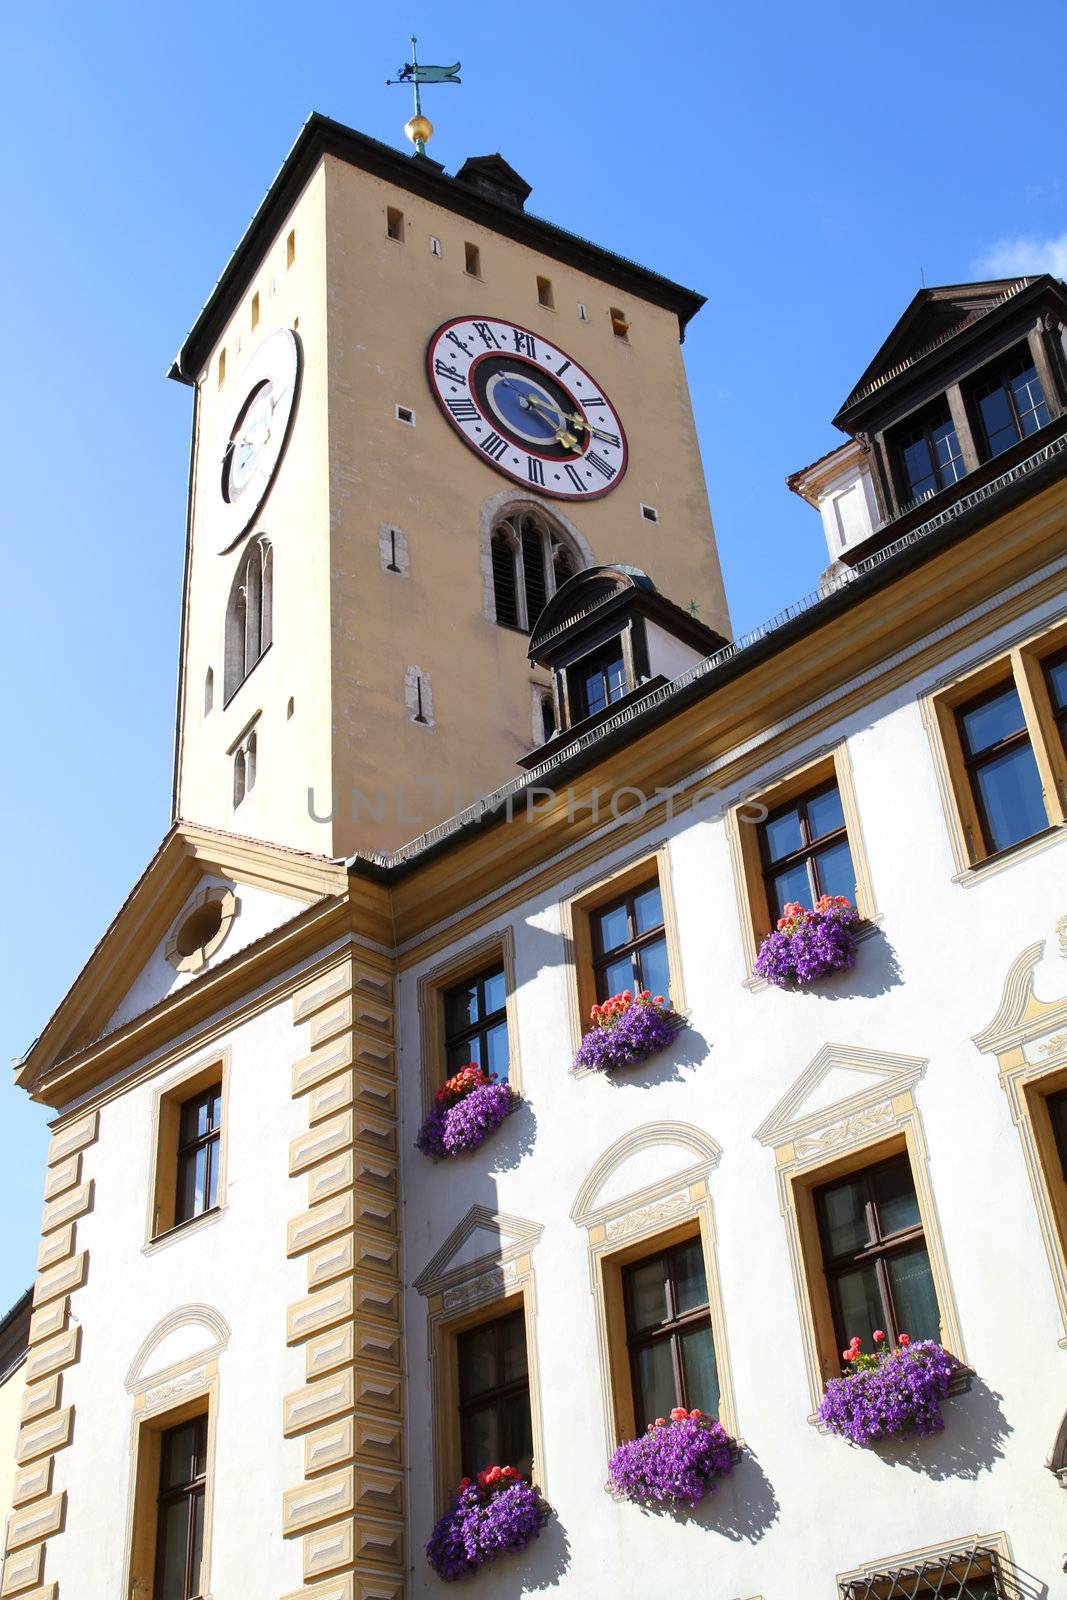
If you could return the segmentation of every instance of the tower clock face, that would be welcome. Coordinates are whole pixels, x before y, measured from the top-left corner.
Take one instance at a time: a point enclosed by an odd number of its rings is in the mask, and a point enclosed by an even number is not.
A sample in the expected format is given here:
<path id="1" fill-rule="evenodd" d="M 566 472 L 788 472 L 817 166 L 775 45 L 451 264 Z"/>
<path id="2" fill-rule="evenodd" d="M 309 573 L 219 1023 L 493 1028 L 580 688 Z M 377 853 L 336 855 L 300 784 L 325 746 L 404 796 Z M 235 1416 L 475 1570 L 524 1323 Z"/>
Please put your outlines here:
<path id="1" fill-rule="evenodd" d="M 237 384 L 238 403 L 230 423 L 219 442 L 218 455 L 221 463 L 220 502 L 216 509 L 217 547 L 221 554 L 231 549 L 251 526 L 268 495 L 288 441 L 296 411 L 300 372 L 300 344 L 294 331 L 282 329 L 267 338 L 254 354 Z"/>
<path id="2" fill-rule="evenodd" d="M 628 449 L 621 421 L 599 381 L 562 350 L 527 329 L 500 318 L 470 316 L 447 321 L 431 337 L 426 355 L 429 383 L 444 414 L 466 444 L 499 473 L 541 494 L 574 501 L 597 498 L 613 489 L 626 472 Z"/>

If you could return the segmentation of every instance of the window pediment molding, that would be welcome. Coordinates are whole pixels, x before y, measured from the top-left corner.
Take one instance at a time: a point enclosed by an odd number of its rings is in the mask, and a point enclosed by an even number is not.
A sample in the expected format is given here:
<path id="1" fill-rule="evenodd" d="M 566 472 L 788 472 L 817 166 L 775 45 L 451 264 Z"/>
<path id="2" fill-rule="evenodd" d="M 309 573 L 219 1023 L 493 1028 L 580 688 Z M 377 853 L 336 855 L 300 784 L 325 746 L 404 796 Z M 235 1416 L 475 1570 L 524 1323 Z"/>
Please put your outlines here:
<path id="1" fill-rule="evenodd" d="M 159 1321 L 143 1340 L 134 1357 L 125 1379 L 126 1389 L 132 1396 L 169 1385 L 184 1376 L 199 1379 L 201 1368 L 218 1357 L 227 1347 L 231 1334 L 230 1325 L 222 1314 L 207 1304 L 192 1303 L 176 1308 Z M 151 1357 L 171 1336 L 183 1329 L 198 1330 L 202 1337 L 184 1353 L 158 1367 L 151 1365 Z"/>
<path id="2" fill-rule="evenodd" d="M 543 1233 L 543 1226 L 523 1218 L 498 1212 L 477 1203 L 472 1207 L 413 1281 L 417 1291 L 422 1297 L 445 1296 L 462 1285 L 469 1288 L 481 1279 L 485 1299 L 499 1299 L 503 1290 L 494 1283 L 518 1276 L 518 1262 L 535 1248 Z"/>
<path id="3" fill-rule="evenodd" d="M 854 1137 L 866 1137 L 878 1124 L 880 1107 L 889 1106 L 884 1121 L 893 1121 L 892 1098 L 911 1091 L 924 1074 L 927 1059 L 827 1042 L 754 1132 L 754 1139 L 774 1149 L 796 1139 L 807 1140 L 813 1152 L 849 1142 Z"/>
<path id="4" fill-rule="evenodd" d="M 600 1156 L 581 1185 L 569 1215 L 575 1224 L 590 1229 L 613 1222 L 630 1221 L 627 1231 L 635 1233 L 641 1230 L 641 1214 L 646 1213 L 645 1220 L 650 1231 L 664 1226 L 672 1199 L 679 1196 L 679 1211 L 688 1208 L 690 1186 L 705 1180 L 721 1161 L 722 1149 L 714 1139 L 693 1125 L 675 1122 L 658 1122 L 645 1125 L 620 1137 Z M 651 1149 L 677 1149 L 693 1155 L 695 1160 L 625 1194 L 608 1197 L 609 1180 L 636 1155 Z"/>
<path id="5" fill-rule="evenodd" d="M 1045 953 L 1047 940 L 1041 939 L 1026 947 L 1013 961 L 1006 975 L 1001 998 L 996 1012 L 986 1027 L 973 1036 L 973 1043 L 983 1053 L 1001 1054 L 1007 1049 L 1028 1044 L 1062 1022 L 1067 1022 L 1067 995 L 1056 1001 L 1042 1001 L 1035 993 L 1035 972 Z M 1067 919 L 1061 919 L 1058 930 L 1066 923 Z"/>

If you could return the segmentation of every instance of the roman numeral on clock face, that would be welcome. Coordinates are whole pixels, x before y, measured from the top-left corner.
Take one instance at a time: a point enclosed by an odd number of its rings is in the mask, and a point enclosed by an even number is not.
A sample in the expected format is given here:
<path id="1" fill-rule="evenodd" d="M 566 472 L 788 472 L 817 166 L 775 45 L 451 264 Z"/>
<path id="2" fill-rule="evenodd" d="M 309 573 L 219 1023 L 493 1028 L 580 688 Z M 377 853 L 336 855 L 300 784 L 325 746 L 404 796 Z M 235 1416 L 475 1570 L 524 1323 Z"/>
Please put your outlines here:
<path id="1" fill-rule="evenodd" d="M 538 458 L 531 456 L 527 458 L 528 476 L 531 483 L 543 487 L 545 482 L 544 475 L 543 464 Z"/>
<path id="2" fill-rule="evenodd" d="M 447 365 L 439 358 L 435 358 L 434 369 L 435 373 L 438 377 L 466 385 L 467 379 L 455 367 Z"/>
<path id="3" fill-rule="evenodd" d="M 532 359 L 537 359 L 536 343 L 533 335 L 517 329 L 512 329 L 516 352 Z"/>
<path id="4" fill-rule="evenodd" d="M 476 406 L 471 400 L 464 398 L 448 398 L 445 403 L 453 416 L 458 421 L 474 421 L 478 419 L 480 414 Z"/>
<path id="5" fill-rule="evenodd" d="M 587 486 L 582 480 L 576 468 L 570 462 L 565 465 L 565 472 L 575 489 L 581 492 L 588 492 Z"/>
<path id="6" fill-rule="evenodd" d="M 588 451 L 585 458 L 588 464 L 610 481 L 614 478 L 617 469 L 606 460 L 595 452 Z"/>
<path id="7" fill-rule="evenodd" d="M 508 449 L 507 441 L 494 431 L 484 440 L 480 441 L 479 448 L 495 461 L 499 461 Z"/>
<path id="8" fill-rule="evenodd" d="M 594 396 L 582 396 L 582 405 L 586 412 L 596 407 L 606 405 L 602 397 Z"/>
<path id="9" fill-rule="evenodd" d="M 488 323 L 476 321 L 473 325 L 476 332 L 481 339 L 486 348 L 501 348 L 500 344 Z"/>

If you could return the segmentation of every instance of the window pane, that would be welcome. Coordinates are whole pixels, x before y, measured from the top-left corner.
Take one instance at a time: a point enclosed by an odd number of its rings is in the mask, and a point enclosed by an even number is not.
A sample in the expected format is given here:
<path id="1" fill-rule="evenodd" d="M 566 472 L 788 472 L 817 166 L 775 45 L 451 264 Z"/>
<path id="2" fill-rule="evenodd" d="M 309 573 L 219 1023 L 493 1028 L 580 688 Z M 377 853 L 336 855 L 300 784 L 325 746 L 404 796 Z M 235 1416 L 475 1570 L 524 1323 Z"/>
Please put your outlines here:
<path id="1" fill-rule="evenodd" d="M 1022 426 L 1023 435 L 1027 437 L 1049 421 L 1048 407 L 1045 403 L 1042 386 L 1033 365 L 1028 364 L 1011 378 L 1011 387 Z"/>
<path id="2" fill-rule="evenodd" d="M 626 905 L 624 904 L 599 913 L 594 920 L 601 952 L 606 953 L 626 943 L 629 938 L 629 925 Z"/>
<path id="3" fill-rule="evenodd" d="M 845 825 L 839 790 L 836 786 L 807 800 L 807 811 L 810 837 L 813 841 Z"/>
<path id="4" fill-rule="evenodd" d="M 915 1249 L 889 1256 L 887 1264 L 898 1323 L 898 1332 L 905 1331 L 914 1339 L 930 1339 L 936 1341 L 940 1338 L 940 1321 L 927 1250 L 924 1245 Z"/>
<path id="5" fill-rule="evenodd" d="M 200 1572 L 203 1554 L 204 1506 L 204 1495 L 202 1491 L 194 1494 L 191 1498 L 191 1508 L 193 1519 L 192 1548 L 192 1565 L 190 1575 L 191 1591 L 194 1596 L 199 1594 Z"/>
<path id="6" fill-rule="evenodd" d="M 866 1192 L 864 1182 L 850 1180 L 822 1190 L 817 1194 L 817 1206 L 821 1222 L 826 1258 L 832 1259 L 865 1247 L 869 1241 L 869 1231 L 865 1208 Z"/>
<path id="7" fill-rule="evenodd" d="M 500 1010 L 504 1009 L 506 997 L 505 979 L 503 971 L 490 973 L 483 981 L 484 1006 L 482 1015 L 488 1015 Z"/>
<path id="8" fill-rule="evenodd" d="M 1017 691 L 1010 684 L 994 697 L 962 713 L 961 718 L 965 747 L 972 756 L 979 755 L 1004 739 L 1025 729 L 1025 722 Z"/>
<path id="9" fill-rule="evenodd" d="M 603 993 L 600 998 L 604 999 L 634 987 L 635 979 L 632 957 L 627 955 L 610 962 L 602 971 Z"/>
<path id="10" fill-rule="evenodd" d="M 160 1507 L 158 1536 L 161 1546 L 158 1561 L 159 1582 L 158 1589 L 159 1600 L 189 1600 L 186 1584 L 186 1565 L 189 1506 L 185 1497 L 173 1503 Z"/>
<path id="11" fill-rule="evenodd" d="M 210 1104 L 210 1129 L 218 1129 L 221 1124 L 221 1087 L 212 1092 Z"/>
<path id="12" fill-rule="evenodd" d="M 842 1348 L 855 1336 L 859 1336 L 868 1354 L 874 1349 L 873 1333 L 877 1328 L 886 1331 L 886 1318 L 873 1263 L 841 1274 L 831 1282 L 831 1290 L 838 1309 L 839 1328 L 843 1341 Z"/>
<path id="13" fill-rule="evenodd" d="M 1067 655 L 1047 665 L 1047 674 L 1052 702 L 1057 711 L 1067 709 Z"/>
<path id="14" fill-rule="evenodd" d="M 175 1222 L 182 1222 L 196 1215 L 196 1185 L 197 1165 L 196 1152 L 181 1158 L 179 1163 L 178 1184 L 176 1201 Z"/>
<path id="15" fill-rule="evenodd" d="M 654 996 L 661 995 L 668 998 L 669 984 L 669 970 L 666 944 L 665 940 L 656 940 L 641 950 L 639 954 L 640 975 L 640 987 L 651 991 Z"/>
<path id="16" fill-rule="evenodd" d="M 634 921 L 637 934 L 643 934 L 663 924 L 662 898 L 658 885 L 654 885 L 634 896 Z"/>
<path id="17" fill-rule="evenodd" d="M 462 1466 L 465 1474 L 470 1475 L 488 1466 L 500 1464 L 501 1445 L 498 1416 L 496 1407 L 487 1406 L 465 1413 L 461 1420 L 462 1442 Z"/>
<path id="18" fill-rule="evenodd" d="M 502 1083 L 507 1080 L 509 1066 L 508 1033 L 506 1022 L 501 1022 L 488 1030 L 485 1036 L 485 1070 L 495 1074 Z"/>
<path id="19" fill-rule="evenodd" d="M 884 1237 L 921 1224 L 921 1220 L 908 1159 L 904 1157 L 872 1175 L 871 1184 L 876 1204 L 880 1231 Z"/>
<path id="20" fill-rule="evenodd" d="M 687 1242 L 673 1253 L 672 1264 L 677 1316 L 707 1305 L 708 1295 L 701 1239 L 697 1238 Z"/>
<path id="21" fill-rule="evenodd" d="M 499 1325 L 502 1363 L 500 1379 L 501 1383 L 510 1383 L 527 1375 L 527 1359 L 525 1326 L 524 1317 L 520 1314 L 507 1319 Z"/>
<path id="22" fill-rule="evenodd" d="M 476 980 L 449 990 L 445 996 L 446 1030 L 447 1034 L 453 1034 L 473 1024 L 478 1018 L 478 998 Z"/>
<path id="23" fill-rule="evenodd" d="M 217 1139 L 213 1139 L 208 1142 L 206 1150 L 208 1161 L 208 1177 L 206 1203 L 208 1209 L 215 1207 L 217 1203 L 218 1171 L 219 1159 L 219 1144 Z"/>
<path id="24" fill-rule="evenodd" d="M 815 854 L 815 861 L 820 893 L 842 896 L 853 902 L 856 897 L 856 877 L 848 841 L 845 839 Z"/>
<path id="25" fill-rule="evenodd" d="M 447 1075 L 451 1076 L 465 1066 L 472 1063 L 481 1066 L 481 1041 L 477 1036 L 470 1040 L 462 1041 L 449 1047 L 446 1052 Z"/>
<path id="26" fill-rule="evenodd" d="M 948 485 L 959 480 L 964 474 L 964 468 L 956 431 L 951 421 L 946 421 L 933 430 L 932 441 L 942 484 Z"/>
<path id="27" fill-rule="evenodd" d="M 201 1125 L 201 1103 L 197 1100 L 189 1100 L 181 1108 L 179 1141 L 183 1146 L 195 1140 L 199 1133 L 206 1131 Z"/>
<path id="28" fill-rule="evenodd" d="M 762 825 L 768 860 L 773 862 L 801 848 L 803 842 L 798 811 L 794 808 L 768 820 Z"/>
<path id="29" fill-rule="evenodd" d="M 993 851 L 1001 850 L 1041 832 L 1048 824 L 1036 762 L 1030 744 L 1026 743 L 990 761 L 975 771 L 975 778 L 982 802 Z"/>
<path id="30" fill-rule="evenodd" d="M 635 1352 L 634 1364 L 637 1391 L 636 1395 L 637 1425 L 639 1430 L 659 1416 L 667 1417 L 670 1411 L 678 1402 L 673 1366 L 670 1338 L 663 1338 L 652 1345 L 646 1346 Z"/>
<path id="31" fill-rule="evenodd" d="M 813 904 L 807 865 L 802 862 L 794 866 L 776 874 L 770 879 L 768 885 L 771 903 L 770 908 L 772 916 L 776 918 L 781 915 L 786 903 L 795 901 L 809 908 Z"/>
<path id="32" fill-rule="evenodd" d="M 687 1329 L 680 1337 L 686 1392 L 686 1402 L 690 1409 L 697 1408 L 713 1417 L 718 1416 L 719 1394 L 716 1360 L 710 1327 Z"/>
<path id="33" fill-rule="evenodd" d="M 503 1459 L 492 1464 L 513 1466 L 525 1475 L 529 1474 L 532 1464 L 532 1429 L 528 1391 L 524 1391 L 507 1398 L 500 1405 L 500 1449 Z"/>
<path id="34" fill-rule="evenodd" d="M 162 1492 L 189 1483 L 197 1474 L 197 1459 L 196 1455 L 198 1426 L 195 1420 L 170 1430 L 164 1435 L 160 1483 Z"/>
<path id="35" fill-rule="evenodd" d="M 666 1295 L 664 1261 L 662 1257 L 655 1257 L 628 1270 L 627 1274 L 629 1331 L 638 1332 L 659 1326 L 667 1319 L 668 1313 Z"/>
<path id="36" fill-rule="evenodd" d="M 979 397 L 978 403 L 982 421 L 991 455 L 996 455 L 1016 442 L 1019 434 L 1005 389 L 999 384 L 992 392 Z"/>
<path id="37" fill-rule="evenodd" d="M 488 1324 L 461 1335 L 458 1346 L 461 1397 L 466 1399 L 496 1387 L 498 1382 L 497 1365 L 498 1332 L 496 1324 Z"/>
<path id="38" fill-rule="evenodd" d="M 901 453 L 906 478 L 912 498 L 919 499 L 937 489 L 939 484 L 932 465 L 928 444 L 924 434 L 903 445 Z"/>
<path id="39" fill-rule="evenodd" d="M 199 1216 L 205 1210 L 207 1202 L 208 1176 L 208 1152 L 206 1146 L 202 1146 L 196 1151 L 195 1162 L 195 1181 L 194 1214 Z"/>

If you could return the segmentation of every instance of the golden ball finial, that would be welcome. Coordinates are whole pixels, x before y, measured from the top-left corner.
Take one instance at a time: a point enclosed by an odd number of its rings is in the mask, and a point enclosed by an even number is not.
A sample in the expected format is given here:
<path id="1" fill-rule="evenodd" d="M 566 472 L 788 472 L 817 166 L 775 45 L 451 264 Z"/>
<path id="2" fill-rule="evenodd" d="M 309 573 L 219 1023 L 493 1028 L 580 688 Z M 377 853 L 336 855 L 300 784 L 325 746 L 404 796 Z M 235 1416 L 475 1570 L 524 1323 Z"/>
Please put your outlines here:
<path id="1" fill-rule="evenodd" d="M 412 117 L 405 125 L 405 133 L 411 142 L 417 146 L 421 143 L 425 144 L 432 136 L 434 130 L 431 122 L 424 116 L 419 114 Z"/>

